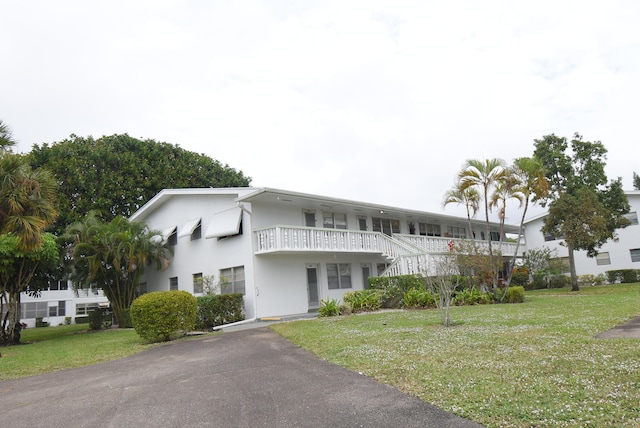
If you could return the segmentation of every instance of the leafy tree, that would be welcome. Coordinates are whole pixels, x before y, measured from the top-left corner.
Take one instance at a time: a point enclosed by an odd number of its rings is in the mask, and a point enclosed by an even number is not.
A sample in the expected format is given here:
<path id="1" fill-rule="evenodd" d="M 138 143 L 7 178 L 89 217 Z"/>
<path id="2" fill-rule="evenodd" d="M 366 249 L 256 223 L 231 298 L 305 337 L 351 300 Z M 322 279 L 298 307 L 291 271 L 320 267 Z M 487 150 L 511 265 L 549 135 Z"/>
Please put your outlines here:
<path id="1" fill-rule="evenodd" d="M 118 216 L 128 217 L 164 188 L 242 187 L 250 185 L 250 178 L 232 168 L 204 155 L 184 150 L 177 146 L 149 139 L 141 140 L 122 134 L 97 138 L 72 136 L 68 139 L 50 144 L 34 145 L 27 157 L 33 168 L 45 167 L 54 173 L 60 188 L 57 203 L 60 215 L 53 229 L 57 235 L 61 235 L 67 226 L 82 219 L 89 211 L 97 210 L 107 222 Z"/>
<path id="2" fill-rule="evenodd" d="M 103 289 L 105 295 L 108 299 L 118 321 L 123 320 L 123 312 L 129 308 L 135 297 L 136 288 L 139 284 L 139 280 L 147 265 L 155 264 L 157 269 L 166 268 L 169 262 L 169 252 L 158 238 L 159 232 L 148 230 L 144 224 L 139 222 L 131 222 L 120 215 L 108 222 L 104 222 L 92 211 L 83 221 L 70 225 L 67 232 L 68 239 L 72 241 L 70 252 L 73 267 L 71 277 L 74 287 L 87 287 L 94 284 Z"/>
<path id="3" fill-rule="evenodd" d="M 475 234 L 472 227 L 471 218 L 475 217 L 479 208 L 480 196 L 475 188 L 471 187 L 462 188 L 460 181 L 459 181 L 446 193 L 442 204 L 443 208 L 450 204 L 454 203 L 465 207 L 468 221 L 469 231 L 473 237 Z"/>
<path id="4" fill-rule="evenodd" d="M 607 151 L 600 141 L 591 142 L 583 140 L 582 136 L 576 133 L 570 143 L 563 137 L 559 137 L 552 134 L 535 141 L 534 157 L 540 161 L 546 170 L 546 176 L 550 184 L 549 202 L 549 212 L 545 219 L 542 231 L 562 238 L 568 250 L 572 285 L 573 292 L 579 290 L 575 267 L 574 250 L 586 250 L 589 257 L 594 257 L 601 246 L 610 239 L 617 240 L 616 229 L 625 227 L 630 223 L 622 216 L 631 209 L 622 187 L 621 177 L 607 184 L 608 180 L 604 170 Z"/>
<path id="5" fill-rule="evenodd" d="M 474 188 L 479 189 L 483 199 L 486 225 L 485 230 L 488 241 L 490 265 L 494 266 L 494 256 L 490 232 L 490 227 L 489 216 L 491 195 L 496 186 L 504 180 L 507 175 L 506 167 L 503 160 L 495 158 L 482 161 L 473 159 L 467 161 L 463 169 L 459 172 L 458 177 L 460 184 L 460 189 L 464 191 L 469 188 Z M 498 271 L 493 274 L 492 283 L 494 295 L 497 297 L 497 283 Z"/>
<path id="6" fill-rule="evenodd" d="M 634 172 L 633 175 L 633 184 L 634 190 L 640 190 L 640 176 Z"/>
<path id="7" fill-rule="evenodd" d="M 510 174 L 513 184 L 511 188 L 511 194 L 515 196 L 521 203 L 522 213 L 519 228 L 519 232 L 518 236 L 523 236 L 525 220 L 528 210 L 530 204 L 534 204 L 545 199 L 549 193 L 549 183 L 545 175 L 545 171 L 542 165 L 537 159 L 524 157 L 515 159 Z M 516 249 L 507 269 L 507 275 L 505 283 L 507 288 L 509 287 L 519 249 L 520 239 L 516 241 Z M 504 296 L 506 295 L 506 290 Z"/>
<path id="8" fill-rule="evenodd" d="M 34 286 L 37 282 L 33 281 L 34 277 L 39 273 L 55 269 L 59 261 L 59 250 L 54 236 L 48 233 L 44 233 L 38 246 L 31 249 L 25 250 L 21 244 L 20 238 L 14 234 L 0 234 L 0 313 L 6 313 L 1 322 L 0 344 L 19 344 L 20 336 L 20 292 L 27 291 L 37 294 L 38 290 Z"/>

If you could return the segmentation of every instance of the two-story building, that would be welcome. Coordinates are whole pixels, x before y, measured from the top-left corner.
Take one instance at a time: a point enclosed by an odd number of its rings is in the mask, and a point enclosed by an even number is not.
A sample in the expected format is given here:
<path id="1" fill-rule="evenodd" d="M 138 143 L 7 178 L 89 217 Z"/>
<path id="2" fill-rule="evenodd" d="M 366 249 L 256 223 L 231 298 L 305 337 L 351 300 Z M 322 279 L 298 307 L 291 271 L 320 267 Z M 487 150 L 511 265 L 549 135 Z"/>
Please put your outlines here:
<path id="1" fill-rule="evenodd" d="M 488 239 L 498 239 L 499 225 L 494 223 L 486 237 L 484 222 L 459 217 L 268 188 L 202 188 L 198 189 L 167 189 L 162 191 L 130 217 L 131 221 L 143 221 L 152 229 L 162 231 L 162 239 L 172 248 L 173 256 L 169 267 L 162 272 L 148 267 L 142 279 L 141 292 L 180 289 L 199 295 L 202 291 L 202 279 L 213 275 L 222 293 L 238 292 L 244 294 L 247 318 L 261 318 L 305 313 L 317 309 L 322 299 L 341 298 L 346 291 L 366 289 L 368 276 L 418 273 L 433 274 L 433 257 L 450 252 L 459 240 L 474 237 L 480 245 L 488 245 Z M 516 249 L 514 243 L 494 242 L 504 256 L 511 256 Z M 514 234 L 518 232 L 517 227 L 507 225 L 504 232 Z"/>
<path id="2" fill-rule="evenodd" d="M 598 275 L 610 270 L 629 269 L 640 269 L 640 227 L 637 214 L 640 210 L 640 191 L 626 191 L 626 195 L 630 205 L 630 211 L 626 216 L 631 224 L 625 228 L 616 230 L 618 241 L 609 241 L 599 249 L 598 255 L 594 258 L 587 257 L 586 251 L 574 251 L 577 276 L 587 274 Z M 568 267 L 568 255 L 567 247 L 563 245 L 563 238 L 541 233 L 546 213 L 526 220 L 524 234 L 527 248 L 548 248 L 555 252 L 559 258 L 567 260 Z"/>

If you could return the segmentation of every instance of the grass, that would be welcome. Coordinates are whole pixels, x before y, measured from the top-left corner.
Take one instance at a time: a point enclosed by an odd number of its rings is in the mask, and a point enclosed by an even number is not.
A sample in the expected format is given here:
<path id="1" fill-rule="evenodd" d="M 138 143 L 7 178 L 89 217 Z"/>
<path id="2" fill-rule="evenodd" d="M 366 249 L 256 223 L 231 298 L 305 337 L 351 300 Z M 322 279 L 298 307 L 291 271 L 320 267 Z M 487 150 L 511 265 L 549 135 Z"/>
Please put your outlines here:
<path id="1" fill-rule="evenodd" d="M 97 332 L 88 332 L 88 324 L 79 324 L 54 327 L 36 328 L 27 329 L 22 331 L 22 344 L 17 346 L 0 347 L 0 381 L 89 365 L 112 360 L 135 354 L 151 346 L 142 343 L 138 335 L 131 329 L 116 329 Z"/>
<path id="2" fill-rule="evenodd" d="M 640 315 L 640 283 L 583 288 L 575 294 L 567 289 L 528 292 L 524 304 L 454 307 L 451 312 L 455 327 L 442 328 L 438 310 L 414 311 L 392 311 L 274 324 L 273 330 L 322 358 L 366 375 L 461 416 L 490 427 L 640 427 L 640 339 L 595 339 L 595 335 Z"/>

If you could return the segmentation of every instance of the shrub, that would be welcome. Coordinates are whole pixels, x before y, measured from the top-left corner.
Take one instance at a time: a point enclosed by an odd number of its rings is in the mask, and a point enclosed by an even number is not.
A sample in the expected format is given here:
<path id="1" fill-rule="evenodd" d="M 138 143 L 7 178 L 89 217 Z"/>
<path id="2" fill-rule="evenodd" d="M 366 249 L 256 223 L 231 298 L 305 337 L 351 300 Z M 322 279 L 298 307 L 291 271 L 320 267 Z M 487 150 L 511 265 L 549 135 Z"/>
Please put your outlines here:
<path id="1" fill-rule="evenodd" d="M 131 321 L 136 332 L 141 338 L 149 342 L 159 342 L 166 341 L 179 332 L 185 333 L 195 327 L 197 307 L 196 297 L 185 291 L 173 290 L 167 291 L 153 292 L 144 294 L 134 300 L 131 305 L 130 310 Z"/>
<path id="2" fill-rule="evenodd" d="M 633 269 L 624 269 L 620 270 L 611 270 L 606 272 L 609 283 L 613 284 L 614 283 L 633 283 L 638 281 L 638 271 Z"/>
<path id="3" fill-rule="evenodd" d="M 120 318 L 118 321 L 119 325 L 118 323 L 119 328 L 131 328 L 132 326 L 131 318 L 130 314 L 130 310 L 131 309 L 127 308 L 125 309 L 121 309 L 120 314 Z"/>
<path id="4" fill-rule="evenodd" d="M 514 287 L 509 287 L 506 293 L 505 299 L 507 303 L 520 303 L 524 302 L 525 295 L 525 291 L 524 287 L 520 286 L 512 286 Z"/>
<path id="5" fill-rule="evenodd" d="M 48 327 L 49 325 L 49 323 L 44 321 L 43 320 L 41 317 L 37 317 L 39 318 L 36 318 L 35 325 L 36 328 L 44 327 Z"/>
<path id="6" fill-rule="evenodd" d="M 70 316 L 66 316 L 65 319 L 64 324 L 66 325 L 70 325 L 72 321 L 72 318 Z"/>
<path id="7" fill-rule="evenodd" d="M 520 286 L 524 286 L 528 284 L 529 282 L 529 275 L 528 271 L 526 272 L 520 270 L 516 270 L 512 275 L 511 281 L 510 283 L 511 285 Z"/>
<path id="8" fill-rule="evenodd" d="M 104 329 L 110 325 L 111 318 L 111 314 L 104 308 L 97 307 L 89 311 L 88 319 L 89 323 L 89 329 L 96 331 Z"/>
<path id="9" fill-rule="evenodd" d="M 602 285 L 606 283 L 606 278 L 604 274 L 600 274 L 595 277 L 595 281 L 594 285 Z"/>
<path id="10" fill-rule="evenodd" d="M 330 299 L 326 300 L 321 300 L 319 311 L 319 316 L 324 317 L 337 316 L 341 314 L 340 305 L 339 301 L 336 299 Z"/>
<path id="11" fill-rule="evenodd" d="M 580 275 L 578 278 L 578 282 L 585 285 L 595 285 L 596 279 L 595 275 L 589 274 L 583 274 L 585 275 Z"/>
<path id="12" fill-rule="evenodd" d="M 430 291 L 415 289 L 410 289 L 404 294 L 403 299 L 403 306 L 406 308 L 435 308 L 436 306 L 435 298 Z"/>
<path id="13" fill-rule="evenodd" d="M 353 312 L 368 311 L 374 311 L 380 309 L 383 296 L 383 292 L 380 290 L 375 290 L 372 289 L 368 290 L 361 290 L 344 293 L 344 300 L 351 308 Z"/>
<path id="14" fill-rule="evenodd" d="M 451 303 L 456 306 L 461 306 L 483 304 L 488 304 L 493 302 L 494 298 L 493 293 L 489 292 L 483 292 L 474 288 L 470 289 L 456 292 L 453 297 Z"/>
<path id="15" fill-rule="evenodd" d="M 565 275 L 559 274 L 555 275 L 552 275 L 549 280 L 549 288 L 562 288 L 569 284 L 570 280 L 570 278 Z"/>
<path id="16" fill-rule="evenodd" d="M 77 316 L 79 317 L 75 317 L 75 324 L 85 324 L 89 323 L 89 317 L 87 316 Z"/>
<path id="17" fill-rule="evenodd" d="M 234 294 L 208 295 L 197 297 L 197 307 L 196 328 L 202 330 L 209 329 L 217 326 L 240 321 L 245 320 L 244 309 L 244 304 L 243 295 L 239 293 Z"/>
<path id="18" fill-rule="evenodd" d="M 426 285 L 425 278 L 420 275 L 399 275 L 401 276 L 387 277 L 370 277 L 368 280 L 370 288 L 374 290 L 382 290 L 381 305 L 389 308 L 399 308 L 402 303 L 403 296 L 409 289 L 419 289 L 426 290 Z M 357 310 L 353 308 L 355 312 Z"/>

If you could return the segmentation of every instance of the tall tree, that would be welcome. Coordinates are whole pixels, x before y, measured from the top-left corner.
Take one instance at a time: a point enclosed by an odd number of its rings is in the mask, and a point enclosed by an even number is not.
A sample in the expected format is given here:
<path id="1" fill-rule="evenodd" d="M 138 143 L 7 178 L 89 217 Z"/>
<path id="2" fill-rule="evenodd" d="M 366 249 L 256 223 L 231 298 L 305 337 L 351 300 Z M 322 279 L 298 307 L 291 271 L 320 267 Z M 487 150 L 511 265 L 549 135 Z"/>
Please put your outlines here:
<path id="1" fill-rule="evenodd" d="M 7 152 L 11 150 L 11 149 L 15 144 L 15 140 L 13 139 L 13 135 L 8 125 L 1 120 L 0 121 L 0 155 Z"/>
<path id="2" fill-rule="evenodd" d="M 139 284 L 139 280 L 147 265 L 155 264 L 158 269 L 166 268 L 169 262 L 169 251 L 157 237 L 160 232 L 148 230 L 144 224 L 139 222 L 132 222 L 119 215 L 109 222 L 105 222 L 98 217 L 95 212 L 91 212 L 83 221 L 70 225 L 67 232 L 72 243 L 70 250 L 73 267 L 71 279 L 75 287 L 87 287 L 94 283 L 101 288 L 108 299 L 118 322 L 124 321 L 123 311 L 129 308 L 135 296 L 136 288 Z"/>
<path id="3" fill-rule="evenodd" d="M 494 158 L 492 159 L 480 160 L 470 159 L 458 174 L 461 189 L 465 190 L 472 187 L 479 190 L 483 200 L 485 216 L 485 226 L 486 238 L 488 242 L 490 265 L 494 266 L 494 256 L 490 231 L 490 225 L 489 216 L 491 195 L 496 186 L 504 179 L 507 173 L 503 159 Z M 493 276 L 492 281 L 492 286 L 494 294 L 497 298 L 498 272 L 496 271 Z"/>
<path id="4" fill-rule="evenodd" d="M 633 184 L 634 190 L 640 190 L 640 176 L 634 172 L 633 173 Z"/>
<path id="5" fill-rule="evenodd" d="M 530 205 L 544 200 L 549 195 L 549 183 L 545 175 L 545 171 L 542 165 L 537 159 L 524 157 L 515 159 L 511 171 L 511 176 L 514 181 L 514 185 L 512 189 L 513 194 L 519 196 L 518 198 L 521 202 L 522 213 L 519 228 L 518 237 L 523 237 L 525 219 Z M 509 286 L 518 252 L 521 239 L 517 239 L 516 248 L 507 270 L 506 286 Z"/>
<path id="6" fill-rule="evenodd" d="M 476 189 L 472 187 L 468 187 L 464 189 L 461 188 L 460 181 L 457 181 L 453 188 L 446 193 L 442 204 L 443 208 L 452 203 L 464 206 L 465 208 L 468 221 L 469 233 L 472 235 L 471 238 L 475 238 L 475 232 L 473 231 L 471 219 L 475 217 L 479 208 L 480 196 Z"/>
<path id="7" fill-rule="evenodd" d="M 72 136 L 68 139 L 51 144 L 34 145 L 27 157 L 33 168 L 45 167 L 53 172 L 60 186 L 57 205 L 61 215 L 52 229 L 57 235 L 62 235 L 67 225 L 81 220 L 89 211 L 98 210 L 106 222 L 119 215 L 128 217 L 162 189 L 169 188 L 224 187 L 244 187 L 250 185 L 250 178 L 232 168 L 206 156 L 185 150 L 177 146 L 149 139 L 141 140 L 123 134 L 97 138 Z"/>
<path id="8" fill-rule="evenodd" d="M 602 245 L 610 239 L 617 240 L 616 229 L 625 227 L 630 223 L 622 216 L 630 210 L 630 206 L 622 188 L 621 178 L 609 182 L 604 170 L 607 151 L 603 144 L 598 141 L 592 142 L 584 141 L 582 136 L 576 133 L 570 142 L 565 138 L 551 134 L 535 141 L 534 157 L 540 161 L 546 170 L 546 176 L 550 184 L 549 202 L 549 212 L 545 219 L 542 231 L 562 238 L 568 250 L 572 287 L 574 291 L 579 291 L 574 256 L 574 250 L 586 250 L 588 256 L 594 257 Z"/>
<path id="9" fill-rule="evenodd" d="M 33 170 L 22 156 L 11 153 L 10 149 L 14 144 L 10 130 L 4 123 L 0 122 L 0 238 L 2 242 L 0 264 L 0 302 L 6 305 L 8 310 L 1 324 L 1 340 L 5 343 L 18 343 L 20 330 L 15 327 L 20 325 L 20 293 L 25 290 L 40 262 L 47 253 L 49 240 L 45 240 L 45 229 L 55 221 L 57 213 L 53 205 L 55 196 L 56 184 L 52 175 L 45 170 Z"/>
<path id="10" fill-rule="evenodd" d="M 494 187 L 494 190 L 491 196 L 490 205 L 490 209 L 497 208 L 498 210 L 499 224 L 499 237 L 501 242 L 505 240 L 504 226 L 506 218 L 507 201 L 511 199 L 516 199 L 522 207 L 523 201 L 523 197 L 520 191 L 518 178 L 515 174 L 513 168 L 507 167 L 501 179 L 497 181 Z"/>
<path id="11" fill-rule="evenodd" d="M 33 294 L 38 294 L 38 289 L 34 287 L 35 283 L 34 278 L 39 272 L 44 273 L 54 270 L 59 262 L 59 250 L 55 238 L 52 234 L 46 233 L 42 236 L 41 242 L 37 247 L 25 250 L 16 234 L 0 234 L 0 312 L 5 314 L 0 323 L 0 344 L 18 344 L 20 339 L 20 297 L 22 292 L 27 291 Z"/>

